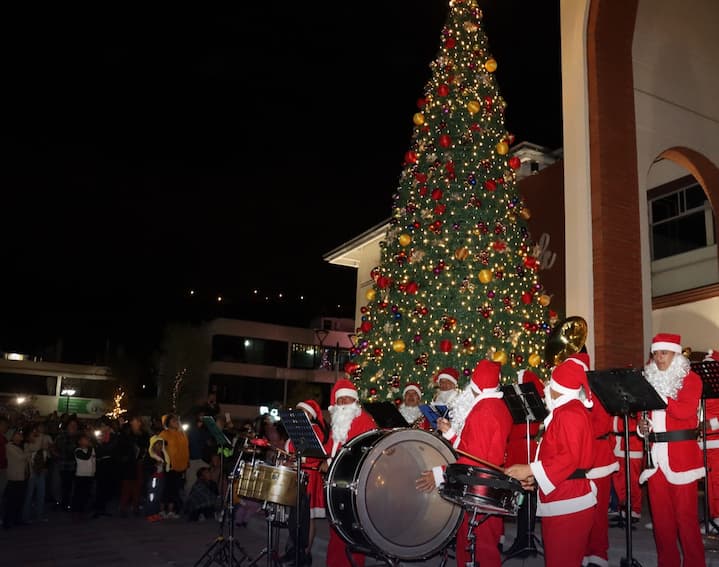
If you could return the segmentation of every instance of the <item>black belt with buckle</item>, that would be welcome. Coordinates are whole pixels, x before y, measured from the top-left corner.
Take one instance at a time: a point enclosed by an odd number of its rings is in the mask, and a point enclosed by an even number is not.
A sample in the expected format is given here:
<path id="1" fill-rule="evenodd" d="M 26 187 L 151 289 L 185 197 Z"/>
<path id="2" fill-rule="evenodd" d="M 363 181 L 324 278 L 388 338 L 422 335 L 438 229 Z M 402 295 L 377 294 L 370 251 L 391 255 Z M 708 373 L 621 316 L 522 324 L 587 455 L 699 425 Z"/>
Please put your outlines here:
<path id="1" fill-rule="evenodd" d="M 587 469 L 577 469 L 567 478 L 570 479 L 582 479 L 586 478 Z"/>
<path id="2" fill-rule="evenodd" d="M 651 442 L 656 442 L 660 443 L 665 442 L 670 442 L 683 441 L 696 440 L 699 432 L 695 429 L 685 429 L 683 430 L 676 430 L 665 432 L 653 432 L 649 434 L 648 439 Z"/>

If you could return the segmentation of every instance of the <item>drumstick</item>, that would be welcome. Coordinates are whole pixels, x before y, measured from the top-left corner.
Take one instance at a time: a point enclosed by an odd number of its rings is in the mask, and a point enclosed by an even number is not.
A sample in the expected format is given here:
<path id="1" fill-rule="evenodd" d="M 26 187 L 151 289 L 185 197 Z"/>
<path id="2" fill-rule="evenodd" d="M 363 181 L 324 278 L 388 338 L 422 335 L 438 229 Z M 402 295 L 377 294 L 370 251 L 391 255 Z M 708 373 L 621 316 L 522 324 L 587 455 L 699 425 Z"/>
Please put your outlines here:
<path id="1" fill-rule="evenodd" d="M 453 449 L 458 453 L 475 461 L 479 463 L 489 467 L 499 472 L 504 473 L 504 469 L 501 467 L 473 455 L 469 453 L 462 451 L 458 449 Z"/>

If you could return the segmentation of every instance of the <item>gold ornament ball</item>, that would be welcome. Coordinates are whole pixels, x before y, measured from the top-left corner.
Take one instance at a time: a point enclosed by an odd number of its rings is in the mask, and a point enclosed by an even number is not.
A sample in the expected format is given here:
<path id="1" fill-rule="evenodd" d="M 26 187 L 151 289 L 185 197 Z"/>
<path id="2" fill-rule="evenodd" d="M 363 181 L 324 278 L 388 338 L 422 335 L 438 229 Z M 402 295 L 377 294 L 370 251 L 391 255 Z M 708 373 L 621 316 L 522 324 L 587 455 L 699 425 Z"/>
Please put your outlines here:
<path id="1" fill-rule="evenodd" d="M 484 66 L 487 71 L 491 73 L 493 73 L 497 68 L 497 62 L 494 58 L 490 58 L 485 62 Z"/>
<path id="2" fill-rule="evenodd" d="M 540 304 L 541 305 L 545 307 L 549 305 L 551 302 L 551 296 L 550 296 L 546 294 L 543 294 L 539 296 L 538 300 Z"/>
<path id="3" fill-rule="evenodd" d="M 405 343 L 403 340 L 399 339 L 394 341 L 393 340 L 392 347 L 395 352 L 396 352 L 400 353 L 405 351 L 406 347 Z"/>
<path id="4" fill-rule="evenodd" d="M 499 363 L 503 366 L 507 361 L 507 355 L 504 351 L 500 350 L 495 352 L 494 352 L 492 356 L 492 360 Z"/>
<path id="5" fill-rule="evenodd" d="M 520 216 L 525 220 L 529 220 L 531 217 L 531 211 L 530 209 L 525 207 L 520 212 Z"/>
<path id="6" fill-rule="evenodd" d="M 409 245 L 412 241 L 412 237 L 408 234 L 404 233 L 399 236 L 399 242 L 401 246 L 405 247 Z"/>
<path id="7" fill-rule="evenodd" d="M 468 247 L 461 247 L 457 249 L 456 249 L 454 253 L 455 258 L 458 260 L 465 260 L 468 256 L 469 252 L 467 248 Z"/>
<path id="8" fill-rule="evenodd" d="M 502 141 L 497 144 L 495 148 L 497 153 L 501 155 L 505 155 L 507 154 L 509 150 L 509 146 L 506 142 Z"/>
<path id="9" fill-rule="evenodd" d="M 368 289 L 365 294 L 365 298 L 370 302 L 374 300 L 376 296 L 376 291 L 373 289 Z"/>
<path id="10" fill-rule="evenodd" d="M 424 124 L 425 120 L 423 113 L 419 112 L 418 112 L 414 114 L 413 119 L 413 123 L 418 126 L 420 126 Z"/>
<path id="11" fill-rule="evenodd" d="M 467 103 L 467 107 L 468 111 L 472 114 L 475 114 L 480 111 L 481 107 L 480 103 L 476 100 L 473 100 Z"/>
<path id="12" fill-rule="evenodd" d="M 537 353 L 533 353 L 529 356 L 528 361 L 531 367 L 538 367 L 541 362 L 541 357 Z"/>
<path id="13" fill-rule="evenodd" d="M 508 221 L 512 223 L 515 223 L 517 219 L 516 215 L 512 214 L 508 214 L 507 217 Z"/>
<path id="14" fill-rule="evenodd" d="M 487 269 L 484 269 L 479 272 L 478 277 L 479 281 L 484 284 L 491 282 L 493 278 L 493 274 L 491 270 Z"/>

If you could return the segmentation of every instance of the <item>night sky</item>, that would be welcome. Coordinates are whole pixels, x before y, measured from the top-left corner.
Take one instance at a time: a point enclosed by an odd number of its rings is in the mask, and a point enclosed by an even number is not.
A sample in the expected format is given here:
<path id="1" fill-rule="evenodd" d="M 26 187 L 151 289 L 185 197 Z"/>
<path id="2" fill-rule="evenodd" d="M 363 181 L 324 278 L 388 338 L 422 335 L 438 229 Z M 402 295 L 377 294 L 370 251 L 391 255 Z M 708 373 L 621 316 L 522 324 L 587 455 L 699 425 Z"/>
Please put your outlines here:
<path id="1" fill-rule="evenodd" d="M 4 110 L 0 132 L 0 155 L 2 271 L 0 278 L 0 350 L 33 350 L 64 337 L 66 352 L 94 352 L 106 341 L 146 347 L 156 341 L 165 321 L 201 320 L 222 315 L 305 326 L 318 313 L 353 315 L 354 270 L 327 265 L 321 256 L 390 216 L 392 199 L 411 132 L 411 117 L 429 74 L 447 12 L 446 0 L 378 0 L 352 3 L 242 3 L 231 8 L 208 6 L 95 13 L 47 10 L 4 16 L 1 37 Z M 488 0 L 482 3 L 490 44 L 499 64 L 497 78 L 507 103 L 507 127 L 517 138 L 556 148 L 561 146 L 559 0 Z"/>

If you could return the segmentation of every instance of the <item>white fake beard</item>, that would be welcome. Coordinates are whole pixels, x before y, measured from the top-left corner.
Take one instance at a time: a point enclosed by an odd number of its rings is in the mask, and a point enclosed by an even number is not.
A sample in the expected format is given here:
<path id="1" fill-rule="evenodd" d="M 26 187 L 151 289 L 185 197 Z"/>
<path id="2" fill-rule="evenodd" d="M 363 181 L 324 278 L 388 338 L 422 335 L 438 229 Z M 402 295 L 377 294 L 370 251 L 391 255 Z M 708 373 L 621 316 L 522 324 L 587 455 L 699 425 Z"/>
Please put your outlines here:
<path id="1" fill-rule="evenodd" d="M 444 405 L 449 405 L 458 393 L 456 389 L 452 389 L 450 390 L 440 390 L 437 394 L 435 398 L 434 403 Z"/>
<path id="2" fill-rule="evenodd" d="M 404 419 L 411 425 L 423 416 L 422 412 L 418 406 L 408 406 L 403 403 L 399 406 L 399 410 Z"/>
<path id="3" fill-rule="evenodd" d="M 655 362 L 651 361 L 644 369 L 644 373 L 647 380 L 655 389 L 659 394 L 667 398 L 676 399 L 677 394 L 683 385 L 683 381 L 690 369 L 690 362 L 685 356 L 680 353 L 676 353 L 669 367 L 664 372 L 658 369 Z"/>
<path id="4" fill-rule="evenodd" d="M 361 414 L 361 407 L 355 403 L 340 406 L 336 405 L 329 407 L 329 412 L 331 416 L 331 422 L 332 436 L 335 442 L 344 444 L 347 440 L 348 434 L 353 420 Z"/>
<path id="5" fill-rule="evenodd" d="M 448 405 L 452 429 L 459 435 L 463 429 L 464 423 L 475 403 L 476 397 L 471 388 L 471 384 L 468 384 L 461 393 L 457 394 L 455 398 L 450 401 Z"/>

